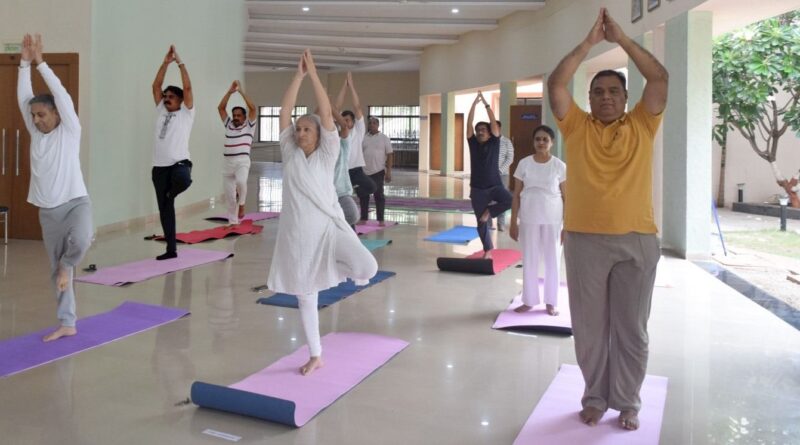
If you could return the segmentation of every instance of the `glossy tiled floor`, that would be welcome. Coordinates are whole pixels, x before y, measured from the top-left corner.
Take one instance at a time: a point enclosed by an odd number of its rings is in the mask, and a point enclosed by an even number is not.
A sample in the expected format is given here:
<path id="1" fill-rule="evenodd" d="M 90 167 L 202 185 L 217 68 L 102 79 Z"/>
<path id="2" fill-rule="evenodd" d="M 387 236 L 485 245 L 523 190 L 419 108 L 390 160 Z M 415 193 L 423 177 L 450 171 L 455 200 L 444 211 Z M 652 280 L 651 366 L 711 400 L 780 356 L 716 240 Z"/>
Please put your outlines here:
<path id="1" fill-rule="evenodd" d="M 268 221 L 262 234 L 202 244 L 202 248 L 235 251 L 235 258 L 122 288 L 77 284 L 80 317 L 106 311 L 127 300 L 188 308 L 191 317 L 10 377 L 0 379 L 0 444 L 219 444 L 227 441 L 202 434 L 208 428 L 243 437 L 239 443 L 301 444 L 511 444 L 562 363 L 575 363 L 571 337 L 514 335 L 489 329 L 496 315 L 520 288 L 521 268 L 490 277 L 446 274 L 436 271 L 435 257 L 445 254 L 468 254 L 478 246 L 456 247 L 422 241 L 427 234 L 461 223 L 475 222 L 468 214 L 391 212 L 391 218 L 406 223 L 370 236 L 392 238 L 394 243 L 375 252 L 380 268 L 397 272 L 397 276 L 320 312 L 321 331 L 366 331 L 408 340 L 412 345 L 299 430 L 182 404 L 194 379 L 227 384 L 251 374 L 300 346 L 303 337 L 296 310 L 257 305 L 251 287 L 265 282 L 278 222 Z M 687 261 L 665 258 L 660 264 L 660 283 L 671 287 L 656 287 L 650 325 L 651 340 L 649 373 L 670 378 L 661 444 L 800 444 L 800 332 Z M 41 243 L 12 240 L 3 250 L 0 283 L 0 340 L 20 335 L 53 325 L 55 308 L 48 282 L 46 261 Z M 161 229 L 151 226 L 138 231 L 100 236 L 84 261 L 101 267 L 157 255 L 164 246 L 141 237 Z M 409 173 L 397 174 L 392 194 L 464 197 L 464 181 Z M 247 209 L 278 210 L 280 193 L 279 171 L 271 164 L 255 163 Z M 201 217 L 220 213 L 220 207 L 178 221 L 181 232 L 211 225 Z M 500 233 L 499 247 L 511 247 L 515 243 Z"/>

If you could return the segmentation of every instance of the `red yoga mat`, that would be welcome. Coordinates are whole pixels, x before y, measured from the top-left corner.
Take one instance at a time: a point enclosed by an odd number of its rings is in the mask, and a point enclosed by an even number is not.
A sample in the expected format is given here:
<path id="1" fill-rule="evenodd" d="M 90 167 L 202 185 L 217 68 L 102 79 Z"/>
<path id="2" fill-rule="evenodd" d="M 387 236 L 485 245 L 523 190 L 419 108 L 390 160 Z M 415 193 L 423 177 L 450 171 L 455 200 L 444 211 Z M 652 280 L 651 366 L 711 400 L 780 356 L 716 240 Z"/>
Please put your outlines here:
<path id="1" fill-rule="evenodd" d="M 216 239 L 220 239 L 228 237 L 249 234 L 256 234 L 261 233 L 263 227 L 259 225 L 254 225 L 252 220 L 245 220 L 241 223 L 233 226 L 221 226 L 209 229 L 193 231 L 186 233 L 178 233 L 175 239 L 179 242 L 187 244 L 193 244 Z M 156 241 L 164 241 L 164 236 L 159 236 L 155 238 Z"/>

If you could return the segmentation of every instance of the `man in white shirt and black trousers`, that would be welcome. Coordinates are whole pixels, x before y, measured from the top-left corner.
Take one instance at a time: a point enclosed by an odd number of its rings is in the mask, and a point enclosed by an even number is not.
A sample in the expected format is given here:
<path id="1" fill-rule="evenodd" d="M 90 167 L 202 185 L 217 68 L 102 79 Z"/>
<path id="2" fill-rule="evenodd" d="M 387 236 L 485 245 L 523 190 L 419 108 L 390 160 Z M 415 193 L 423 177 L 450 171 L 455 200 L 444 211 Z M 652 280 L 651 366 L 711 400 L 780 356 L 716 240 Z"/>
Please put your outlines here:
<path id="1" fill-rule="evenodd" d="M 35 38 L 28 34 L 23 39 L 17 89 L 19 107 L 26 127 L 31 136 L 30 153 L 30 163 L 31 177 L 27 201 L 38 207 L 44 245 L 51 264 L 51 278 L 56 287 L 57 315 L 60 321 L 60 327 L 42 338 L 46 342 L 77 334 L 76 324 L 77 318 L 73 283 L 74 269 L 80 263 L 91 244 L 93 235 L 92 208 L 80 167 L 80 149 L 81 127 L 72 99 L 52 70 L 43 60 L 41 36 L 37 34 Z M 52 94 L 33 95 L 31 79 L 31 61 L 36 62 L 38 70 Z"/>
<path id="2" fill-rule="evenodd" d="M 176 242 L 176 222 L 174 202 L 176 196 L 186 190 L 191 184 L 191 172 L 192 164 L 189 158 L 189 138 L 195 114 L 193 106 L 193 94 L 188 71 L 175 50 L 174 46 L 170 46 L 153 82 L 152 91 L 158 114 L 155 129 L 155 138 L 153 158 L 152 179 L 154 185 L 164 237 L 167 244 L 166 252 L 156 257 L 158 261 L 177 257 Z M 183 88 L 171 86 L 161 90 L 167 69 L 172 62 L 177 63 L 181 76 Z"/>

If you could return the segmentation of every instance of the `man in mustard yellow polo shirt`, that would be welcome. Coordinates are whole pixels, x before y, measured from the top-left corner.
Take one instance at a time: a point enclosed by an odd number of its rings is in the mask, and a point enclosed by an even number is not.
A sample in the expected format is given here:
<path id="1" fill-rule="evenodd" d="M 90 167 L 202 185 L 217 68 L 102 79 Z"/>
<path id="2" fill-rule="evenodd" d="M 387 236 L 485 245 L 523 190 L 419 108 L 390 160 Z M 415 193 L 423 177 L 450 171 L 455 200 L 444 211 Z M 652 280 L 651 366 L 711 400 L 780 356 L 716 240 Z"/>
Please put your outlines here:
<path id="1" fill-rule="evenodd" d="M 586 383 L 580 417 L 586 425 L 595 426 L 608 408 L 620 411 L 619 424 L 623 429 L 634 430 L 639 427 L 638 411 L 642 408 L 639 392 L 645 376 L 648 354 L 647 323 L 660 248 L 652 208 L 652 163 L 653 141 L 666 105 L 669 74 L 655 57 L 629 38 L 603 7 L 587 37 L 561 61 L 548 80 L 550 104 L 564 138 L 569 178 L 566 182 L 564 240 L 569 299 L 577 360 Z M 625 112 L 627 94 L 624 75 L 615 71 L 600 71 L 592 80 L 589 93 L 591 113 L 586 113 L 575 104 L 566 86 L 593 46 L 604 40 L 618 44 L 628 55 L 647 81 L 640 101 L 629 113 Z"/>

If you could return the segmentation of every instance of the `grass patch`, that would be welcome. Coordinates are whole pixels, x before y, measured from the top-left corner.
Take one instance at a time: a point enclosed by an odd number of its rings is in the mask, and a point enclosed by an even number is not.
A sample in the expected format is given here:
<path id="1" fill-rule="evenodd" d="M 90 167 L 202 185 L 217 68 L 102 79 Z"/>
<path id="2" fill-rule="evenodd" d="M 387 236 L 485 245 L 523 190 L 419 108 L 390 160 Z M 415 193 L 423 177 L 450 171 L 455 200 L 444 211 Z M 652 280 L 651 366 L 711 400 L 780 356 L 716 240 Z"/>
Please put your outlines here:
<path id="1" fill-rule="evenodd" d="M 788 231 L 782 232 L 778 230 L 762 230 L 758 231 L 747 231 L 725 232 L 724 237 L 726 244 L 731 247 L 740 247 L 760 252 L 784 256 L 796 259 L 800 259 L 800 234 L 793 231 Z"/>

